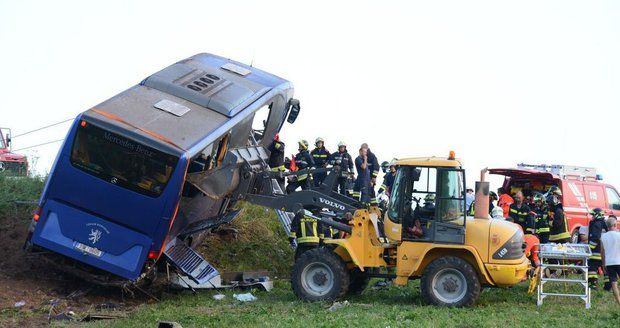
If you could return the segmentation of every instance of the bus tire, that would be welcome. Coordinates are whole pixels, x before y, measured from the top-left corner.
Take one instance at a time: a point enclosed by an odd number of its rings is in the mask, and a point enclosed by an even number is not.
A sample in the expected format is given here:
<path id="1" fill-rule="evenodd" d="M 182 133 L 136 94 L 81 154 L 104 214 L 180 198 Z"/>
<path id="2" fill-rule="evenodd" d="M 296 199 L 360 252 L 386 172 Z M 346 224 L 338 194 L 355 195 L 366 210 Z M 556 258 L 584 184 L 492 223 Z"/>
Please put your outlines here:
<path id="1" fill-rule="evenodd" d="M 436 306 L 457 307 L 469 306 L 475 303 L 480 294 L 481 288 L 477 273 L 467 261 L 458 257 L 448 256 L 435 259 L 425 269 L 422 275 L 420 286 L 423 299 L 427 302 Z"/>
<path id="2" fill-rule="evenodd" d="M 349 273 L 343 260 L 329 248 L 320 247 L 303 252 L 295 262 L 292 272 L 291 279 L 291 285 L 295 295 L 304 301 L 310 302 L 327 300 L 332 301 L 344 297 L 347 293 L 350 282 L 350 278 Z"/>

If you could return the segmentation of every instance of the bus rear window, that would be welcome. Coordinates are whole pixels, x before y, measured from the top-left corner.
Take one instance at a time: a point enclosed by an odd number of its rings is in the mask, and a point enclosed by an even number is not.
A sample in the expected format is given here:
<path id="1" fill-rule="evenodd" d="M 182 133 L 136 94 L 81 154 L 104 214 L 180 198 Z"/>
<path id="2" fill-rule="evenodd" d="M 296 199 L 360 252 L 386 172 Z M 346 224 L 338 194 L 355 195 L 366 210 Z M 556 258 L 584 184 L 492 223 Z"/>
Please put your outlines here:
<path id="1" fill-rule="evenodd" d="M 167 154 L 114 133 L 102 129 L 87 122 L 83 121 L 78 127 L 71 154 L 71 163 L 76 167 L 90 174 L 116 185 L 153 197 L 160 195 L 168 182 L 178 161 L 178 157 Z"/>

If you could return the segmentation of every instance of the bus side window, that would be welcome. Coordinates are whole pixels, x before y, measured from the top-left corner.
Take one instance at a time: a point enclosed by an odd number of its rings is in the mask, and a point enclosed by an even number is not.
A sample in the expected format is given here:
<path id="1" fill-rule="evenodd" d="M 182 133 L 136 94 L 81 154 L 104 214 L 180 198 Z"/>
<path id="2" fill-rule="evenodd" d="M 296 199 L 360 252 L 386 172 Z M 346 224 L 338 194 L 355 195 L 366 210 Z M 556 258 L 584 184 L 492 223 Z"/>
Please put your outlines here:
<path id="1" fill-rule="evenodd" d="M 263 138 L 267 127 L 267 123 L 269 122 L 270 114 L 273 102 L 268 105 L 265 105 L 259 109 L 254 113 L 254 117 L 252 123 L 251 131 L 252 135 L 256 141 L 256 142 L 260 142 Z"/>

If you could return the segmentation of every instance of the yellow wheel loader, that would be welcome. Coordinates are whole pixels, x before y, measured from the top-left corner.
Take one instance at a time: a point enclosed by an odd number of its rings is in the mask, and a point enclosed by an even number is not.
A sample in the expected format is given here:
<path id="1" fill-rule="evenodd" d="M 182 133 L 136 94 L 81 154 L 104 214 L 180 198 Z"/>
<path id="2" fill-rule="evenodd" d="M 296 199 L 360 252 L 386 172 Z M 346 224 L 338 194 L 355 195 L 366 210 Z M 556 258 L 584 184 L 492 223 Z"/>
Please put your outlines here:
<path id="1" fill-rule="evenodd" d="M 291 283 L 296 296 L 306 301 L 334 300 L 363 290 L 371 277 L 380 277 L 393 279 L 395 285 L 406 286 L 411 279 L 421 279 L 420 285 L 423 298 L 430 304 L 455 307 L 472 305 L 478 299 L 482 287 L 509 287 L 525 279 L 530 264 L 524 254 L 524 240 L 522 231 L 514 224 L 506 221 L 489 219 L 489 183 L 484 181 L 485 171 L 481 175 L 481 181 L 476 183 L 475 214 L 469 217 L 465 199 L 465 174 L 460 161 L 451 153 L 448 158 L 429 157 L 401 159 L 396 163 L 397 171 L 387 208 L 383 212 L 377 207 L 357 208 L 343 224 L 338 224 L 331 219 L 317 217 L 318 221 L 341 230 L 340 237 L 322 240 L 319 246 L 309 249 L 298 256 L 292 270 Z M 317 200 L 315 196 L 313 201 L 336 207 L 329 199 Z M 342 211 L 348 204 L 340 203 Z"/>

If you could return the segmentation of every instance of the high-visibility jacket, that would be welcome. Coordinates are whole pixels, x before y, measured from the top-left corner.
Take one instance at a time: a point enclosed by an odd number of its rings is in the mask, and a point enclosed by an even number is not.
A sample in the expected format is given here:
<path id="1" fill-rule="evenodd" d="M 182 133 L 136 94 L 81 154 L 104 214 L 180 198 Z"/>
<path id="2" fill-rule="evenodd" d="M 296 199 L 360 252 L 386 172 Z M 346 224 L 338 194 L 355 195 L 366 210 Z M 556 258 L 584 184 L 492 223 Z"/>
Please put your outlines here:
<path id="1" fill-rule="evenodd" d="M 352 158 L 349 153 L 345 150 L 344 152 L 335 152 L 331 154 L 327 162 L 333 166 L 340 166 L 340 177 L 347 178 L 353 171 L 354 163 Z"/>
<path id="2" fill-rule="evenodd" d="M 530 209 L 528 205 L 524 204 L 523 203 L 520 207 L 515 203 L 509 206 L 509 218 L 515 223 L 519 224 L 524 232 L 524 233 L 528 234 L 532 234 L 535 232 L 534 228 L 534 224 Z"/>
<path id="3" fill-rule="evenodd" d="M 556 206 L 556 207 L 549 210 L 548 214 L 552 223 L 549 240 L 553 242 L 568 242 L 571 236 L 568 228 L 568 224 L 561 205 Z"/>
<path id="4" fill-rule="evenodd" d="M 537 235 L 542 234 L 546 234 L 550 233 L 550 226 L 549 222 L 548 211 L 545 209 L 536 208 L 535 210 L 534 208 L 535 218 L 535 232 Z"/>
<path id="5" fill-rule="evenodd" d="M 291 224 L 291 232 L 289 237 L 296 239 L 298 244 L 318 244 L 320 240 L 319 233 L 318 221 L 311 217 L 304 215 L 301 212 L 296 214 Z"/>
<path id="6" fill-rule="evenodd" d="M 381 185 L 379 190 L 378 193 L 385 191 L 388 193 L 392 192 L 391 191 L 391 188 L 394 182 L 396 173 L 394 173 L 388 172 L 384 177 L 384 179 L 382 185 Z"/>
<path id="7" fill-rule="evenodd" d="M 375 155 L 369 148 L 367 151 L 367 158 L 368 168 L 370 172 L 372 178 L 376 178 L 378 176 L 380 168 L 377 157 Z"/>
<path id="8" fill-rule="evenodd" d="M 316 148 L 311 151 L 311 154 L 313 158 L 315 168 L 319 168 L 325 167 L 327 166 L 330 154 L 325 148 L 326 147 L 322 147 L 320 148 Z"/>
<path id="9" fill-rule="evenodd" d="M 533 235 L 529 234 L 524 236 L 524 240 L 526 245 L 525 251 L 524 252 L 526 256 L 532 263 L 536 267 L 540 265 L 540 260 L 538 256 L 539 246 L 540 242 L 538 238 Z"/>
<path id="10" fill-rule="evenodd" d="M 588 241 L 592 254 L 589 259 L 596 260 L 601 260 L 601 250 L 600 239 L 603 232 L 607 232 L 607 227 L 605 222 L 603 218 L 598 218 L 590 221 L 588 229 Z"/>
<path id="11" fill-rule="evenodd" d="M 285 145 L 283 142 L 274 140 L 269 146 L 268 149 L 270 152 L 268 163 L 272 171 L 278 171 L 282 172 L 286 170 L 284 163 L 284 159 Z"/>
<path id="12" fill-rule="evenodd" d="M 312 157 L 308 151 L 304 150 L 295 155 L 295 162 L 298 169 L 299 170 L 307 169 L 312 167 L 315 165 Z M 307 179 L 308 178 L 308 174 L 302 174 L 297 176 L 297 181 L 303 181 Z"/>
<path id="13" fill-rule="evenodd" d="M 510 204 L 511 206 L 514 202 L 513 198 L 509 195 L 507 194 L 503 194 L 499 196 L 498 201 L 498 206 L 500 206 L 503 210 L 504 214 L 504 218 L 508 218 L 509 214 Z"/>

